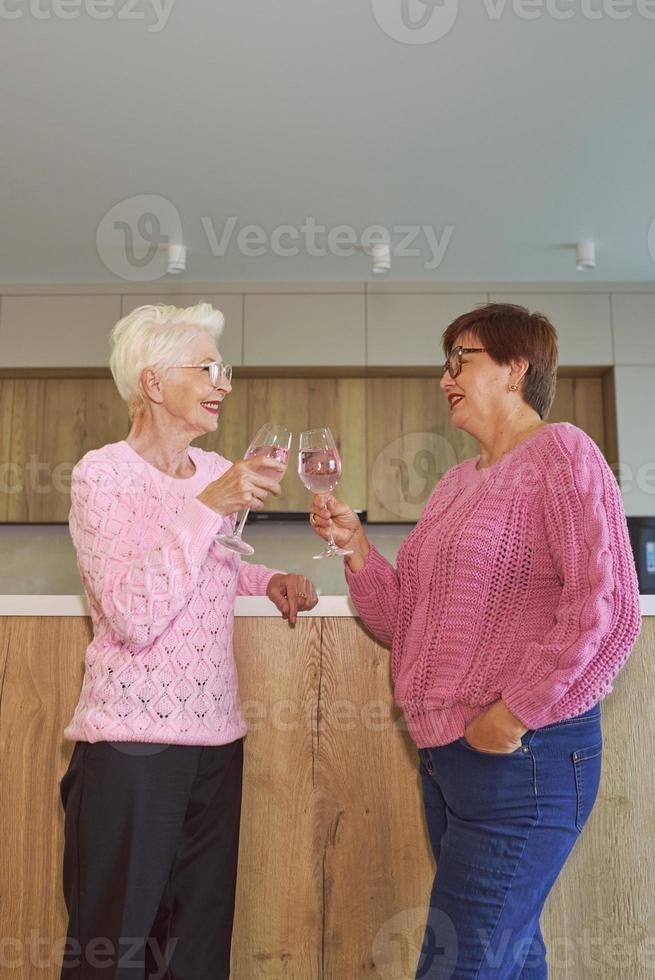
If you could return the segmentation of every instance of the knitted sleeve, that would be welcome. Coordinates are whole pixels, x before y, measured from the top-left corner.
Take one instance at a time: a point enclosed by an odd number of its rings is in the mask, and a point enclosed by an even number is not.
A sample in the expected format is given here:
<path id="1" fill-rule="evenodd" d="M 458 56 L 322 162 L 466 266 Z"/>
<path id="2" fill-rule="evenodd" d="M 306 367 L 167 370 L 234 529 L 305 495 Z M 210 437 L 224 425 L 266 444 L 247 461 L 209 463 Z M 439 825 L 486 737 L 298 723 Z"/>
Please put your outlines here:
<path id="1" fill-rule="evenodd" d="M 267 586 L 272 576 L 279 573 L 287 574 L 278 570 L 263 565 L 259 565 L 242 561 L 239 570 L 237 584 L 237 594 L 247 596 L 257 596 L 266 595 Z"/>
<path id="2" fill-rule="evenodd" d="M 88 596 L 101 610 L 112 630 L 125 642 L 136 648 L 145 648 L 161 634 L 184 607 L 196 585 L 214 535 L 221 526 L 222 518 L 194 497 L 189 500 L 166 528 L 155 546 L 146 551 L 139 548 L 141 518 L 144 506 L 143 493 L 126 487 L 119 471 L 110 465 L 83 460 L 73 470 L 69 524 L 80 570 Z"/>
<path id="3" fill-rule="evenodd" d="M 544 502 L 544 514 L 549 551 L 563 589 L 552 627 L 541 642 L 528 645 L 520 675 L 502 691 L 502 698 L 512 712 L 530 729 L 582 713 L 612 690 L 612 681 L 628 657 L 641 626 L 639 591 L 620 492 L 611 470 L 593 441 L 573 426 L 568 426 L 556 436 L 559 447 L 545 463 L 548 468 Z"/>
<path id="4" fill-rule="evenodd" d="M 390 645 L 396 628 L 400 590 L 397 571 L 379 552 L 374 545 L 369 544 L 369 554 L 363 567 L 357 572 L 352 571 L 344 564 L 346 578 L 353 602 L 363 622 L 380 642 L 388 646 Z"/>

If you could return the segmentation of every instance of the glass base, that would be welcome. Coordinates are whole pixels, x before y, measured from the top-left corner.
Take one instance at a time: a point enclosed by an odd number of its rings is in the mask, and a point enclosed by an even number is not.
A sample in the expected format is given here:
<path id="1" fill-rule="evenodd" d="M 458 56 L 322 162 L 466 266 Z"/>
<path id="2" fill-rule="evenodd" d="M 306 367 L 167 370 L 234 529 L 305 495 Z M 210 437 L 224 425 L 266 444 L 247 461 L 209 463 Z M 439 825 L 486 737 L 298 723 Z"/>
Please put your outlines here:
<path id="1" fill-rule="evenodd" d="M 333 558 L 345 556 L 353 554 L 353 550 L 342 549 L 334 545 L 329 545 L 322 553 L 313 556 L 314 559 Z"/>
<path id="2" fill-rule="evenodd" d="M 254 554 L 254 548 L 242 539 L 241 536 L 234 534 L 226 534 L 221 532 L 215 535 L 214 539 L 220 542 L 223 547 L 243 555 L 249 556 Z"/>

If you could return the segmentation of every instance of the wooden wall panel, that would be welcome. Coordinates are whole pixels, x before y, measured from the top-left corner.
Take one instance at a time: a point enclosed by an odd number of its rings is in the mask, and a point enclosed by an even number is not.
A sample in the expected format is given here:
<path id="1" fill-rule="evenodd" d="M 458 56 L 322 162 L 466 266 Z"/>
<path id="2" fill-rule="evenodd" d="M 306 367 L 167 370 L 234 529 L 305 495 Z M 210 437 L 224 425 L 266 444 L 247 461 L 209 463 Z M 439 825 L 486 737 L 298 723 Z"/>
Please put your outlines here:
<path id="1" fill-rule="evenodd" d="M 11 441 L 14 418 L 13 407 L 15 387 L 15 379 L 0 379 L 0 522 L 8 521 L 9 497 L 14 490 L 14 476 L 11 465 Z"/>
<path id="2" fill-rule="evenodd" d="M 128 431 L 127 409 L 118 394 L 112 381 L 101 379 L 15 379 L 10 458 L 20 473 L 22 491 L 9 496 L 7 520 L 17 522 L 66 521 L 70 505 L 70 474 L 75 463 L 90 449 L 124 438 Z"/>
<path id="3" fill-rule="evenodd" d="M 323 892 L 322 837 L 321 819 L 316 802 L 318 740 L 315 733 L 316 713 L 321 683 L 321 619 L 300 619 L 293 630 L 273 620 L 244 619 L 237 621 L 240 687 L 245 716 L 250 728 L 244 766 L 243 824 L 240 840 L 240 876 L 237 900 L 232 973 L 236 979 L 322 977 Z M 275 649 L 276 667 L 272 672 L 269 656 Z M 263 645 L 262 629 L 268 637 Z"/>
<path id="4" fill-rule="evenodd" d="M 58 786 L 68 764 L 73 745 L 62 740 L 62 725 L 69 721 L 79 694 L 83 672 L 83 652 L 91 638 L 90 619 L 18 618 L 0 619 L 0 646 L 6 653 L 0 708 L 0 752 L 3 790 L 0 796 L 0 825 L 4 831 L 0 855 L 0 917 L 3 935 L 21 943 L 22 958 L 20 970 L 8 968 L 8 963 L 16 959 L 17 949 L 7 948 L 7 960 L 0 959 L 0 978 L 58 977 L 55 961 L 58 940 L 66 934 L 67 921 L 61 886 L 61 860 L 63 844 L 63 818 Z M 29 941 L 34 935 L 43 942 L 39 948 Z"/>
<path id="5" fill-rule="evenodd" d="M 343 464 L 343 477 L 336 493 L 356 508 L 364 508 L 366 504 L 366 484 L 365 381 L 359 378 L 257 378 L 249 380 L 248 421 L 249 431 L 252 435 L 265 421 L 278 421 L 293 430 L 294 438 L 289 468 L 282 485 L 283 495 L 267 504 L 267 509 L 294 511 L 307 511 L 313 495 L 302 485 L 297 475 L 298 433 L 304 429 L 326 426 L 330 427 L 339 448 Z"/>
<path id="6" fill-rule="evenodd" d="M 232 462 L 242 458 L 248 446 L 251 437 L 248 426 L 248 381 L 244 379 L 237 379 L 232 381 L 232 391 L 223 402 L 217 432 L 206 435 L 194 441 L 194 444 L 208 451 L 216 451 Z"/>
<path id="7" fill-rule="evenodd" d="M 415 749 L 404 732 L 391 696 L 388 652 L 373 642 L 354 619 L 307 619 L 292 629 L 277 619 L 236 619 L 235 649 L 245 713 L 251 726 L 247 740 L 233 980 L 412 980 L 433 871 L 418 788 Z M 66 618 L 0 618 L 0 739 L 2 848 L 0 852 L 0 909 L 5 957 L 0 963 L 0 980 L 58 976 L 54 962 L 66 920 L 61 889 L 62 812 L 57 788 L 72 749 L 61 737 L 79 695 L 89 620 Z M 549 950 L 551 980 L 649 980 L 653 973 L 655 769 L 646 763 L 655 751 L 651 704 L 655 673 L 655 619 L 646 619 L 637 647 L 603 706 L 605 752 L 599 802 L 547 902 L 542 923 Z M 38 969 L 28 962 L 34 936 L 43 941 L 38 953 L 51 967 Z M 21 968 L 10 965 L 20 953 L 24 957 Z"/>
<path id="8" fill-rule="evenodd" d="M 571 422 L 582 429 L 593 438 L 602 452 L 606 452 L 607 440 L 605 418 L 604 377 L 567 377 L 558 379 L 556 394 L 548 419 L 549 422 Z"/>
<path id="9" fill-rule="evenodd" d="M 475 439 L 451 427 L 448 406 L 436 377 L 304 377 L 237 378 L 222 411 L 218 432 L 197 440 L 197 445 L 235 460 L 241 458 L 257 428 L 267 421 L 279 421 L 295 431 L 292 455 L 281 498 L 269 501 L 266 508 L 281 511 L 307 511 L 311 498 L 296 476 L 297 435 L 302 429 L 328 425 L 335 435 L 343 459 L 343 477 L 336 494 L 357 509 L 367 509 L 369 521 L 416 521 L 441 473 L 456 463 L 479 452 Z M 0 506 L 0 520 L 17 522 L 66 521 L 69 508 L 70 471 L 79 458 L 90 449 L 124 438 L 129 430 L 127 411 L 110 379 L 17 378 L 0 380 L 0 464 L 13 492 L 4 494 Z M 615 425 L 611 408 L 611 378 L 598 376 L 560 377 L 550 421 L 572 421 L 590 434 L 603 450 L 616 454 Z"/>
<path id="10" fill-rule="evenodd" d="M 367 511 L 369 521 L 417 521 L 436 483 L 446 471 L 458 462 L 477 454 L 477 444 L 473 438 L 450 425 L 448 404 L 436 378 L 370 378 L 367 383 L 368 478 L 369 482 Z"/>
<path id="11" fill-rule="evenodd" d="M 435 866 L 425 829 L 418 773 L 417 749 L 407 734 L 400 710 L 394 705 L 388 654 L 349 619 L 324 619 L 319 754 L 318 783 L 323 832 L 325 894 L 324 977 L 363 980 L 373 977 L 400 977 L 404 949 L 393 940 L 394 929 L 389 929 L 390 920 L 400 912 L 427 905 Z"/>

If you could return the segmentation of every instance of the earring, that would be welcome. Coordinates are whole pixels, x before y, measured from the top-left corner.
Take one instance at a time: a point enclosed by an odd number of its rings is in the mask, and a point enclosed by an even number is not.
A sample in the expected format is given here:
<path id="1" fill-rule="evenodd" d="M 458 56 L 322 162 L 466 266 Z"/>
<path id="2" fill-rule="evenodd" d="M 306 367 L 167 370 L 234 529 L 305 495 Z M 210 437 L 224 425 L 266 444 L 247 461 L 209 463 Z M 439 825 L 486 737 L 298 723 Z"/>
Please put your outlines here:
<path id="1" fill-rule="evenodd" d="M 518 389 L 518 385 L 516 384 L 510 384 L 508 390 L 512 392 L 519 390 Z"/>

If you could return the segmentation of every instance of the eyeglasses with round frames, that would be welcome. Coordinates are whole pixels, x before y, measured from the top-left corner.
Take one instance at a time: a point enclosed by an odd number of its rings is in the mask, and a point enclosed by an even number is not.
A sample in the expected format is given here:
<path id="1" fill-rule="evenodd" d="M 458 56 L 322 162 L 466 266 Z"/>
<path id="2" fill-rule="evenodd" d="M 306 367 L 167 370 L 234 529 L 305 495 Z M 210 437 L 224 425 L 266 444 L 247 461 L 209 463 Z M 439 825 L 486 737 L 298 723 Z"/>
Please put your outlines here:
<path id="1" fill-rule="evenodd" d="M 223 379 L 230 385 L 232 378 L 232 365 L 221 362 L 215 361 L 205 364 L 188 364 L 174 365 L 174 367 L 181 368 L 192 368 L 208 370 L 210 382 L 213 387 L 217 387 Z"/>
<path id="2" fill-rule="evenodd" d="M 447 370 L 453 380 L 461 373 L 463 360 L 462 362 L 463 354 L 470 354 L 480 352 L 486 352 L 486 348 L 468 348 L 459 346 L 452 349 L 445 362 L 442 368 L 442 376 L 444 376 Z"/>

